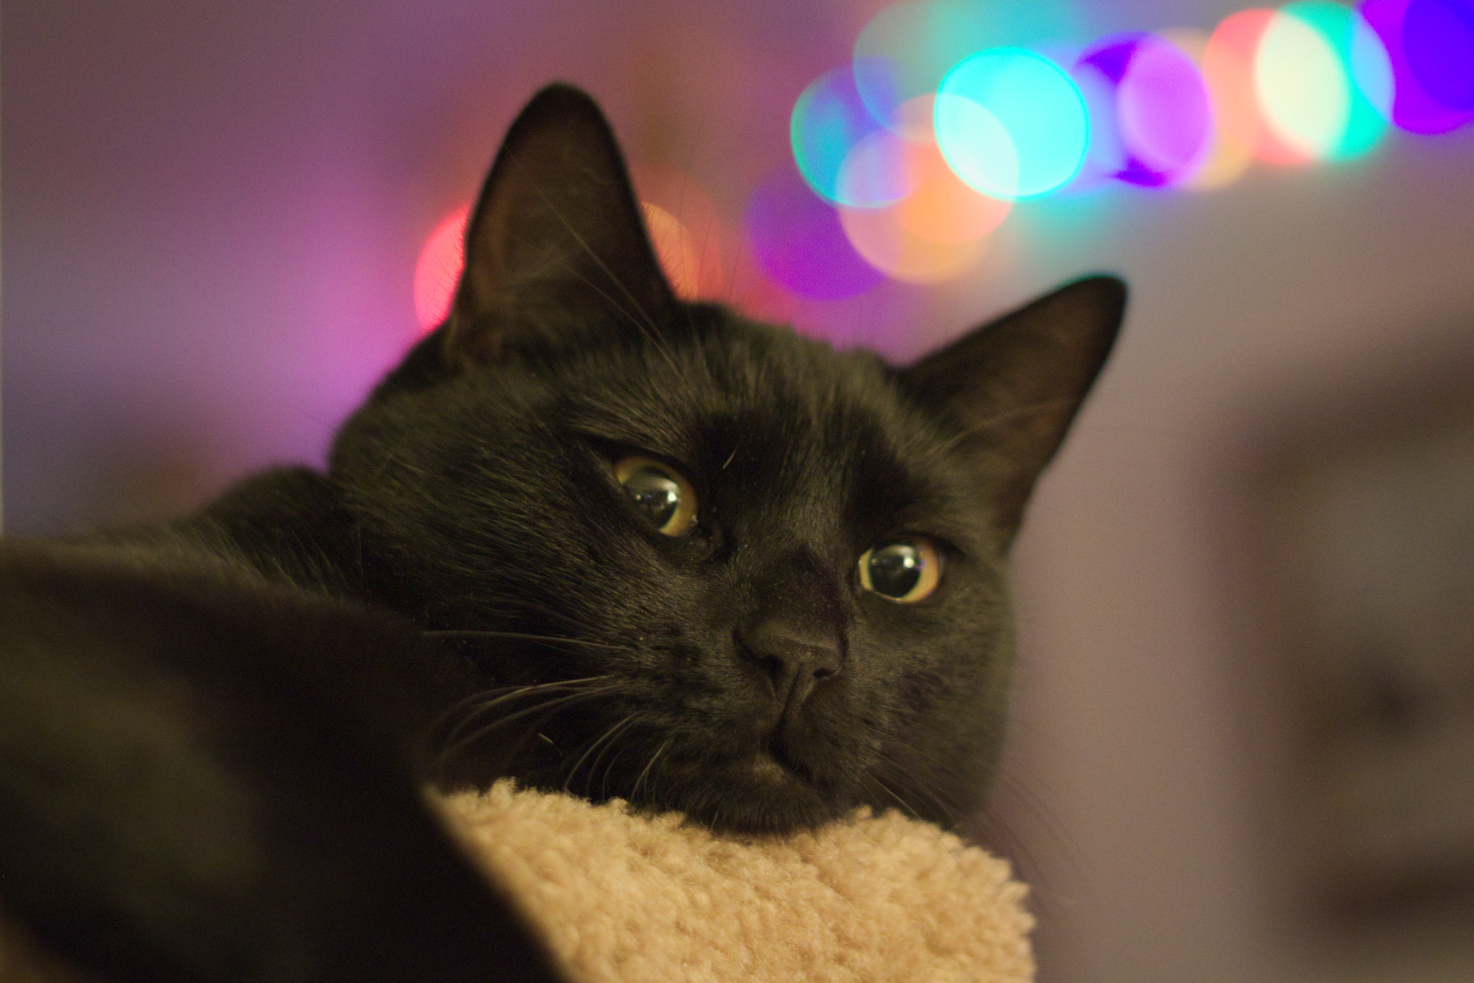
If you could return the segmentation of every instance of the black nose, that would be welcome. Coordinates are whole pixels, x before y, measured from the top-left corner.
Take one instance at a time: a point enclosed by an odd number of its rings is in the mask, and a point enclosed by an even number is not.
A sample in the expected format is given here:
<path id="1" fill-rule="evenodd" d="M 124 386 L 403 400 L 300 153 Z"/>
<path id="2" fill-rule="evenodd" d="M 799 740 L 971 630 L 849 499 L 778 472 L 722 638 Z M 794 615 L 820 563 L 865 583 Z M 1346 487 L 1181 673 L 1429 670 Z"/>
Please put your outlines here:
<path id="1" fill-rule="evenodd" d="M 811 633 L 781 622 L 768 621 L 737 634 L 740 652 L 765 671 L 775 698 L 786 713 L 802 705 L 808 698 L 816 686 L 840 673 L 843 666 L 843 653 L 838 639 L 819 633 Z"/>

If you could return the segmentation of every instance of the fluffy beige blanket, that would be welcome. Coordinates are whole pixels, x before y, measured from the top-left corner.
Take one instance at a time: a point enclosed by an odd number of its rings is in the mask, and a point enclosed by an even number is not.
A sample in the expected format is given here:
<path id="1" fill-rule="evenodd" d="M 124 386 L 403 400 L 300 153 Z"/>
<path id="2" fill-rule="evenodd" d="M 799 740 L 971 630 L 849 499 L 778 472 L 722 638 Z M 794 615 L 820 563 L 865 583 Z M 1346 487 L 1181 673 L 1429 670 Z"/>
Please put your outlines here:
<path id="1" fill-rule="evenodd" d="M 460 795 L 444 801 L 445 812 L 472 854 L 519 898 L 570 975 L 578 983 L 781 983 L 1028 983 L 1035 968 L 1027 936 L 1033 921 L 1023 905 L 1025 887 L 1011 879 L 1007 863 L 934 827 L 890 812 L 876 817 L 863 810 L 816 833 L 748 840 L 721 837 L 672 816 L 631 815 L 617 802 L 596 806 L 570 796 L 521 791 L 504 782 L 483 795 Z M 10 962 L 0 942 L 0 981 L 58 979 Z"/>
<path id="2" fill-rule="evenodd" d="M 679 815 L 652 817 L 629 814 L 619 802 L 596 806 L 569 796 L 517 791 L 505 782 L 483 795 L 453 797 L 447 805 L 475 854 L 520 898 L 573 978 L 584 983 L 662 983 L 706 981 L 849 983 L 972 981 L 976 983 L 1024 983 L 1033 977 L 1033 960 L 1027 937 L 1033 921 L 1023 906 L 1025 887 L 1012 879 L 1007 863 L 932 826 L 891 813 L 875 817 L 864 811 L 816 832 L 777 839 L 733 840 L 681 822 Z"/>

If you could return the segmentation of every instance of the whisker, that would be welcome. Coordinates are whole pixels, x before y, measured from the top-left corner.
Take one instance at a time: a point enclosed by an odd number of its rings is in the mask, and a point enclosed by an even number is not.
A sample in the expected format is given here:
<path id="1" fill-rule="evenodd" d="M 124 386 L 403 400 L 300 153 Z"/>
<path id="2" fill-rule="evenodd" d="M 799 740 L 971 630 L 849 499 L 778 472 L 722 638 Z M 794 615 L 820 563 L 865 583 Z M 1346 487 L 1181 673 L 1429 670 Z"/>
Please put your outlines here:
<path id="1" fill-rule="evenodd" d="M 582 639 L 526 633 L 490 630 L 448 629 L 423 631 L 422 635 L 430 637 L 483 637 L 565 644 L 616 651 L 629 651 L 629 646 L 596 642 Z"/>
<path id="2" fill-rule="evenodd" d="M 461 595 L 445 597 L 427 607 L 427 612 L 445 612 L 438 617 L 433 617 L 428 620 L 441 622 L 457 620 L 454 615 L 460 605 L 464 605 L 474 611 L 512 617 L 522 614 L 532 614 L 544 622 L 555 625 L 570 635 L 598 635 L 598 626 L 587 624 L 564 608 L 556 608 L 536 598 L 520 596 L 502 591 L 492 600 L 479 595 Z"/>
<path id="3" fill-rule="evenodd" d="M 667 737 L 651 756 L 646 765 L 637 778 L 630 792 L 630 802 L 637 801 L 639 789 L 656 764 L 657 760 L 670 748 L 673 738 Z"/>
<path id="4" fill-rule="evenodd" d="M 623 317 L 637 328 L 668 366 L 676 383 L 685 387 L 690 395 L 697 398 L 702 395 L 691 381 L 688 374 L 680 369 L 670 347 L 662 337 L 658 327 L 650 316 L 640 308 L 635 308 L 644 320 L 633 317 L 595 283 L 571 267 L 565 267 L 566 272 L 608 301 Z M 595 261 L 625 293 L 630 293 L 623 283 L 614 278 L 613 273 L 606 268 L 601 260 L 590 251 Z M 688 305 L 685 309 L 690 317 L 690 309 Z"/>
<path id="5" fill-rule="evenodd" d="M 652 339 L 658 342 L 658 326 L 648 312 L 644 310 L 626 284 L 616 276 L 603 260 L 579 233 L 574 226 L 539 188 L 551 211 L 565 227 L 569 234 L 595 264 L 624 295 L 632 308 L 644 320 L 644 324 L 653 332 Z M 617 302 L 606 294 L 596 285 L 570 268 L 567 270 L 580 278 L 585 284 L 598 291 L 603 298 L 618 307 Z M 629 318 L 637 323 L 636 318 Z"/>
<path id="6" fill-rule="evenodd" d="M 963 810 L 948 796 L 944 795 L 934 782 L 929 781 L 913 767 L 909 767 L 888 754 L 883 754 L 879 763 L 888 777 L 897 782 L 902 792 L 909 791 L 922 797 L 935 807 L 950 826 L 959 827 Z M 906 810 L 915 816 L 916 808 L 908 803 Z"/>
<path id="7" fill-rule="evenodd" d="M 994 778 L 1020 806 L 1033 816 L 1034 821 L 1030 824 L 1058 844 L 1070 864 L 1083 864 L 1087 853 L 1067 826 L 1032 787 L 1006 767 L 998 767 Z"/>
<path id="8" fill-rule="evenodd" d="M 1015 418 L 1024 417 L 1042 412 L 1068 408 L 1072 403 L 1071 399 L 1060 399 L 1046 400 L 1001 412 L 969 426 L 946 441 L 936 452 L 937 456 L 945 455 L 968 439 Z"/>
<path id="9" fill-rule="evenodd" d="M 604 778 L 600 788 L 601 797 L 607 795 L 608 785 L 614 766 L 620 757 L 630 745 L 622 739 L 630 729 L 644 720 L 644 714 L 638 714 L 631 722 L 631 726 L 624 729 L 619 736 L 622 740 L 609 742 L 601 752 L 596 756 L 589 769 L 589 781 L 592 782 L 593 775 L 597 772 L 599 765 L 605 754 L 614 748 L 614 752 L 604 770 Z"/>
<path id="10" fill-rule="evenodd" d="M 614 308 L 619 313 L 638 328 L 669 367 L 677 384 L 683 385 L 694 398 L 703 395 L 686 373 L 680 369 L 674 357 L 672 348 L 662 334 L 660 326 L 640 304 L 637 297 L 593 249 L 578 231 L 572 222 L 556 207 L 548 194 L 538 185 L 534 185 L 552 214 L 561 222 L 573 240 L 624 296 L 639 318 L 634 316 L 604 289 L 567 263 L 559 264 L 566 273 L 591 289 Z M 677 297 L 673 297 L 673 302 L 691 318 L 691 308 Z M 659 258 L 655 255 L 655 262 L 659 267 Z"/>
<path id="11" fill-rule="evenodd" d="M 1030 883 L 1036 909 L 1046 915 L 1061 905 L 1071 903 L 1070 893 L 1059 880 L 1089 883 L 1098 882 L 1099 871 L 1066 826 L 1021 779 L 1004 769 L 998 771 L 1004 799 L 998 806 L 986 809 L 980 818 L 986 822 L 988 831 L 1000 833 L 1009 840 L 1003 852 L 1013 860 L 1021 878 Z M 1022 829 L 1033 831 L 1033 835 L 1021 835 L 1005 820 L 1020 810 L 1018 818 Z M 1030 848 L 1030 842 L 1039 847 L 1039 851 Z"/>
<path id="12" fill-rule="evenodd" d="M 910 806 L 905 799 L 893 790 L 876 776 L 872 773 L 867 773 L 863 776 L 867 781 L 877 786 L 884 792 L 896 801 L 902 812 L 908 815 L 914 814 L 914 810 Z"/>
<path id="13" fill-rule="evenodd" d="M 604 769 L 603 779 L 600 784 L 599 799 L 605 799 L 609 798 L 609 784 L 612 777 L 614 768 L 625 751 L 629 750 L 629 742 L 620 742 Z M 590 767 L 590 782 L 592 782 L 592 776 L 596 773 L 604 752 L 601 752 Z M 605 750 L 616 747 L 615 743 L 611 742 Z"/>
<path id="14" fill-rule="evenodd" d="M 445 724 L 451 715 L 477 704 L 445 739 L 452 740 L 457 732 L 471 720 L 488 710 L 508 701 L 531 694 L 604 681 L 615 677 L 607 675 L 585 677 L 512 687 L 505 687 L 479 691 L 457 701 L 441 713 L 431 725 L 432 732 Z"/>
<path id="15" fill-rule="evenodd" d="M 546 713 L 596 698 L 622 689 L 618 684 L 581 691 L 547 700 L 533 707 L 496 719 L 442 749 L 439 755 L 439 760 L 442 764 L 464 749 L 498 728 L 535 713 Z M 539 718 L 539 726 L 545 717 Z"/>
<path id="16" fill-rule="evenodd" d="M 582 698 L 590 694 L 587 689 L 580 688 L 576 692 L 558 697 L 544 700 L 533 706 L 509 715 L 497 718 L 463 737 L 461 733 L 468 725 L 494 708 L 495 703 L 503 702 L 526 694 L 513 694 L 476 708 L 466 715 L 443 741 L 440 757 L 443 761 L 497 727 L 542 709 Z"/>
<path id="17" fill-rule="evenodd" d="M 659 326 L 641 305 L 632 291 L 609 267 L 578 231 L 574 225 L 554 203 L 552 199 L 535 181 L 533 185 L 554 217 L 564 226 L 568 234 L 624 296 L 639 318 L 634 317 L 613 297 L 574 268 L 562 263 L 565 272 L 582 282 L 638 327 L 645 331 L 652 344 L 664 357 L 678 377 L 682 377 L 671 354 L 661 339 Z"/>
<path id="18" fill-rule="evenodd" d="M 574 777 L 592 753 L 601 746 L 607 748 L 608 744 L 620 733 L 627 729 L 638 718 L 639 714 L 629 714 L 615 724 L 606 729 L 600 736 L 590 743 L 588 747 L 566 774 L 563 791 L 568 792 Z M 592 766 L 590 772 L 590 778 L 594 770 Z M 586 783 L 586 791 L 590 784 Z"/>

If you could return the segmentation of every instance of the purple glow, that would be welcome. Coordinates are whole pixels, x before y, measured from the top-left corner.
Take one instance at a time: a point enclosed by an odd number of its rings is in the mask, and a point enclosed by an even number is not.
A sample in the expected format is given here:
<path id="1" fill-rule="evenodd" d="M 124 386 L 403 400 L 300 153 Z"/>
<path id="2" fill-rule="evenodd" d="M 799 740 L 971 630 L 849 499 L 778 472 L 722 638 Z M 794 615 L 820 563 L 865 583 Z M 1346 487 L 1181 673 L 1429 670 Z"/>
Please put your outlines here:
<path id="1" fill-rule="evenodd" d="M 1100 150 L 1096 161 L 1112 178 L 1143 186 L 1163 186 L 1188 176 L 1201 162 L 1211 145 L 1212 121 L 1207 90 L 1194 62 L 1171 43 L 1147 34 L 1133 33 L 1108 38 L 1085 51 L 1076 64 L 1078 73 L 1095 76 L 1093 106 L 1097 113 L 1092 141 Z"/>
<path id="2" fill-rule="evenodd" d="M 1358 10 L 1385 44 L 1391 62 L 1394 80 L 1392 118 L 1395 125 L 1409 132 L 1428 134 L 1447 133 L 1474 118 L 1474 110 L 1453 108 L 1438 101 L 1422 85 L 1410 62 L 1404 28 L 1413 0 L 1364 0 Z"/>
<path id="3" fill-rule="evenodd" d="M 1147 169 L 1162 176 L 1167 184 L 1199 165 L 1210 146 L 1212 123 L 1208 93 L 1195 63 L 1183 52 L 1166 40 L 1150 37 L 1140 42 L 1117 91 L 1118 119 L 1124 141 Z"/>
<path id="4" fill-rule="evenodd" d="M 879 284 L 885 277 L 862 259 L 848 241 L 836 211 L 815 195 L 793 169 L 784 168 L 767 177 L 755 190 L 748 204 L 745 222 L 748 238 L 763 270 L 784 287 L 811 299 L 836 300 L 857 295 Z"/>
<path id="5" fill-rule="evenodd" d="M 1148 36 L 1144 33 L 1134 32 L 1129 34 L 1117 35 L 1097 43 L 1085 51 L 1078 60 L 1079 64 L 1091 67 L 1114 87 L 1119 85 L 1125 75 L 1138 45 Z"/>
<path id="6" fill-rule="evenodd" d="M 1474 110 L 1474 4 L 1466 0 L 1410 0 L 1403 26 L 1403 41 L 1411 72 L 1430 96 L 1445 107 L 1457 111 Z"/>

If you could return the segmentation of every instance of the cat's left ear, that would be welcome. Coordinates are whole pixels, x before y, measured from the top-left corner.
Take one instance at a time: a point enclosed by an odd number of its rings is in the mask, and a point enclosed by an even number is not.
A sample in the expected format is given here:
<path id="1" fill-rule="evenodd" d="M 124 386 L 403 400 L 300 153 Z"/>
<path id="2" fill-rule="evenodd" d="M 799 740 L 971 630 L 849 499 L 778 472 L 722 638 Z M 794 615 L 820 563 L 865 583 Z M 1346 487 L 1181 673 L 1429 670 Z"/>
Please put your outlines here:
<path id="1" fill-rule="evenodd" d="M 990 484 L 996 520 L 1005 543 L 1012 541 L 1036 478 L 1057 450 L 1081 403 L 1104 364 L 1121 324 L 1126 300 L 1126 284 L 1114 277 L 1090 277 L 1070 284 L 975 331 L 899 373 L 904 385 L 924 404 L 962 427 L 961 445 L 981 461 Z"/>
<path id="2" fill-rule="evenodd" d="M 629 332 L 657 331 L 674 305 L 674 297 L 652 249 L 623 159 L 608 123 L 589 95 L 567 85 L 555 84 L 542 89 L 523 110 L 508 132 L 467 227 L 465 266 L 443 334 L 444 353 L 452 364 L 480 363 L 522 339 L 576 344 L 579 333 L 612 323 Z"/>

